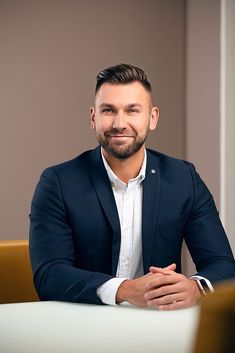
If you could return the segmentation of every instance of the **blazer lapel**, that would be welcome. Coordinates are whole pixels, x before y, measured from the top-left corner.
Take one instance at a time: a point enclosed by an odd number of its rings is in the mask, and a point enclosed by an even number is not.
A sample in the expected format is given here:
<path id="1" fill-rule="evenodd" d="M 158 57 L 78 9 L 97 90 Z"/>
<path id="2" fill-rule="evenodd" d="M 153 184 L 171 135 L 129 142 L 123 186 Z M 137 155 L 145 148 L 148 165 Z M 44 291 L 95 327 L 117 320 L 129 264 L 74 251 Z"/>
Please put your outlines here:
<path id="1" fill-rule="evenodd" d="M 159 207 L 160 185 L 160 170 L 158 165 L 156 156 L 152 155 L 148 150 L 147 152 L 147 160 L 146 175 L 143 184 L 143 192 L 142 215 L 142 249 L 143 255 L 144 273 L 149 272 L 149 267 L 151 264 L 151 259 L 153 239 L 156 234 L 157 223 L 158 219 Z"/>
<path id="2" fill-rule="evenodd" d="M 113 230 L 112 263 L 112 274 L 116 275 L 120 249 L 121 233 L 118 213 L 112 189 L 111 184 L 104 166 L 102 161 L 100 147 L 98 147 L 93 151 L 91 153 L 91 157 L 88 169 L 89 174 L 91 179 L 102 208 Z"/>

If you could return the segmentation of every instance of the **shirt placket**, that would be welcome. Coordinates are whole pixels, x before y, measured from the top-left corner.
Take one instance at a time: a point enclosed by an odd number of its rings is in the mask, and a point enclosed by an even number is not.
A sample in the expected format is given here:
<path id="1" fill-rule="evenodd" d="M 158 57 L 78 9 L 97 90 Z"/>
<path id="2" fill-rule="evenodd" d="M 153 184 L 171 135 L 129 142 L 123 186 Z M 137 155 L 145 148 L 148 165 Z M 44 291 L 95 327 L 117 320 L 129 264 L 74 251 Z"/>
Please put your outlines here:
<path id="1" fill-rule="evenodd" d="M 121 255 L 119 271 L 119 276 L 122 277 L 130 277 L 130 264 L 132 253 L 132 233 L 133 227 L 132 228 L 133 217 L 133 194 L 132 185 L 130 184 L 129 183 L 123 195 L 122 220 L 121 225 L 122 229 L 121 250 Z"/>

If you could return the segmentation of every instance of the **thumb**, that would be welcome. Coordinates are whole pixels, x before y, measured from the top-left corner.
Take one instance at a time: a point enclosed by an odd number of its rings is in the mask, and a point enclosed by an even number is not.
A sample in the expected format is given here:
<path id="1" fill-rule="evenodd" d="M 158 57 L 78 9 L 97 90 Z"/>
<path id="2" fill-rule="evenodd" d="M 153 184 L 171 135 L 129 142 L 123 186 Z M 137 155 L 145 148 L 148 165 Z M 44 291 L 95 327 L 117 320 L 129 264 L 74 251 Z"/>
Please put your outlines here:
<path id="1" fill-rule="evenodd" d="M 176 269 L 176 265 L 177 264 L 173 263 L 168 266 L 163 269 L 175 271 Z"/>

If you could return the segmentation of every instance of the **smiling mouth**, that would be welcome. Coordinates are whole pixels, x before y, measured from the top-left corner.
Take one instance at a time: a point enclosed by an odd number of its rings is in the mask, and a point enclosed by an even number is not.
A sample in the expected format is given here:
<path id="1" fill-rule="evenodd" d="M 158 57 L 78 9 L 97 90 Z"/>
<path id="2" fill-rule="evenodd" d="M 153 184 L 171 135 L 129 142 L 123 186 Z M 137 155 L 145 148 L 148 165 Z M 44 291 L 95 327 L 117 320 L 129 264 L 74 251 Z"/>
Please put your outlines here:
<path id="1" fill-rule="evenodd" d="M 108 137 L 117 138 L 126 138 L 135 137 L 132 135 L 112 135 L 111 134 L 107 135 Z"/>

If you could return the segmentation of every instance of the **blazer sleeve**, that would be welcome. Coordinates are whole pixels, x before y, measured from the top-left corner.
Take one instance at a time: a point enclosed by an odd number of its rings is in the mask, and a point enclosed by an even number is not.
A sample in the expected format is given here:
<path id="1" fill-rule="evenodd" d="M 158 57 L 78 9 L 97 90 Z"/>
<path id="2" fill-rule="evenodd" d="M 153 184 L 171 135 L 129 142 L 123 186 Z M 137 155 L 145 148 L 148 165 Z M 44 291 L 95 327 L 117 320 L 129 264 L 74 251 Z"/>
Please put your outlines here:
<path id="1" fill-rule="evenodd" d="M 102 304 L 101 300 L 97 297 L 97 288 L 105 282 L 112 278 L 111 276 L 103 273 L 87 271 L 76 267 L 74 254 L 73 235 L 68 220 L 68 216 L 66 210 L 57 176 L 52 167 L 44 171 L 36 188 L 32 201 L 30 219 L 30 233 L 29 237 L 30 243 L 30 255 L 34 278 L 34 283 L 38 294 L 41 300 L 55 300 L 87 303 Z"/>
<path id="2" fill-rule="evenodd" d="M 194 189 L 194 202 L 191 214 L 185 230 L 185 240 L 190 253 L 198 271 L 197 275 L 201 275 L 208 279 L 213 283 L 222 280 L 235 278 L 235 262 L 229 242 L 222 225 L 212 196 L 208 189 L 195 170 L 194 166 L 190 165 Z"/>

